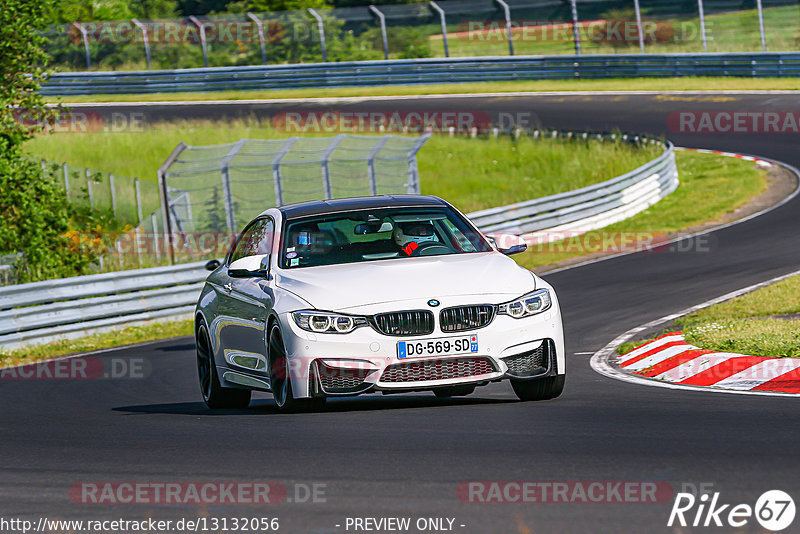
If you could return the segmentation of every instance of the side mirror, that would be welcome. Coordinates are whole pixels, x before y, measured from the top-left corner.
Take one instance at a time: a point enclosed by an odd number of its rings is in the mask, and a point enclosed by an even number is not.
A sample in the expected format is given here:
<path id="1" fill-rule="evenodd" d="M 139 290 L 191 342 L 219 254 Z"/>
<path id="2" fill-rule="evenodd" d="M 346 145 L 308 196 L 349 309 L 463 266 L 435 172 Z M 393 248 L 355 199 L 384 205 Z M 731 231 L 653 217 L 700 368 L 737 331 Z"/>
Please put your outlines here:
<path id="1" fill-rule="evenodd" d="M 523 252 L 527 249 L 527 244 L 522 243 L 517 245 L 512 246 L 509 248 L 505 249 L 501 248 L 497 250 L 503 254 L 508 256 L 516 254 Z"/>
<path id="2" fill-rule="evenodd" d="M 228 270 L 228 275 L 232 277 L 267 277 L 269 273 L 270 254 L 262 255 L 250 256 L 238 259 L 230 264 Z"/>
<path id="3" fill-rule="evenodd" d="M 215 271 L 221 265 L 220 261 L 216 259 L 213 259 L 208 261 L 205 265 L 205 269 L 209 271 Z"/>

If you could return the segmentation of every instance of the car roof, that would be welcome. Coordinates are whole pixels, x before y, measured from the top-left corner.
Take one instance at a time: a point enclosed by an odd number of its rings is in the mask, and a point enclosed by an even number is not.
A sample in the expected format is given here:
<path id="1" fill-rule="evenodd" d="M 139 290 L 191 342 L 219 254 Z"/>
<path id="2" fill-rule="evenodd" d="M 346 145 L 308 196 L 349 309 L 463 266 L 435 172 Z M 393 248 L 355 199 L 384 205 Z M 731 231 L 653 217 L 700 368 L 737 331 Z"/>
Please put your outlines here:
<path id="1" fill-rule="evenodd" d="M 446 202 L 438 197 L 425 195 L 380 195 L 376 196 L 347 198 L 306 202 L 282 206 L 278 209 L 282 212 L 285 219 L 293 219 L 325 214 L 375 208 L 449 206 Z"/>

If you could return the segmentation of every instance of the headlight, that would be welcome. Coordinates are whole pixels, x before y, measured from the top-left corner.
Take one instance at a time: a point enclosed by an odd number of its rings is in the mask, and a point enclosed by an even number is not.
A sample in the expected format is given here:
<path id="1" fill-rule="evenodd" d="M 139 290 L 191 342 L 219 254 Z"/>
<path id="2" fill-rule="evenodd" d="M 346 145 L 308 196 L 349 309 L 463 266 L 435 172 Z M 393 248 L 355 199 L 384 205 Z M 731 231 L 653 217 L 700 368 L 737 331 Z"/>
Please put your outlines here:
<path id="1" fill-rule="evenodd" d="M 368 325 L 366 318 L 362 317 L 338 314 L 328 312 L 312 311 L 299 311 L 292 314 L 297 325 L 304 330 L 317 333 L 348 333 L 361 326 Z"/>
<path id="2" fill-rule="evenodd" d="M 540 313 L 550 308 L 552 303 L 548 289 L 541 289 L 525 295 L 513 301 L 499 305 L 498 310 L 498 314 L 503 314 L 508 315 L 514 318 L 520 318 L 529 316 Z"/>

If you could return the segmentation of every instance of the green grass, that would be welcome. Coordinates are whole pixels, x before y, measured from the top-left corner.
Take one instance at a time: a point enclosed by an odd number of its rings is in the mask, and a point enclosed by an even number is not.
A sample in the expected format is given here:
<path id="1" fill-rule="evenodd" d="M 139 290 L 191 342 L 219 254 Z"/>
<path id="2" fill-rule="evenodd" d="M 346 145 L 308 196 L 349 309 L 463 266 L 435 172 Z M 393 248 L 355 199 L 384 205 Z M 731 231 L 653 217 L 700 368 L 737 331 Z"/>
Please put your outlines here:
<path id="1" fill-rule="evenodd" d="M 466 212 L 499 206 L 574 189 L 606 180 L 635 168 L 657 156 L 661 149 L 655 145 L 647 145 L 637 148 L 627 143 L 521 138 L 515 141 L 507 137 L 484 139 L 473 139 L 461 136 L 434 135 L 419 152 L 418 159 L 422 193 L 444 197 Z M 290 137 L 287 133 L 277 131 L 270 125 L 251 120 L 219 123 L 207 121 L 160 123 L 143 132 L 67 134 L 40 135 L 25 146 L 35 156 L 129 176 L 137 176 L 144 180 L 155 181 L 157 169 L 181 139 L 190 145 L 219 144 L 243 138 L 256 139 Z"/>
<path id="2" fill-rule="evenodd" d="M 97 334 L 73 340 L 64 340 L 42 345 L 29 347 L 0 353 L 0 368 L 40 361 L 60 356 L 134 344 L 150 341 L 190 335 L 194 333 L 193 319 L 174 322 L 160 322 L 142 326 L 124 328 L 118 331 Z"/>
<path id="3" fill-rule="evenodd" d="M 697 324 L 684 328 L 684 336 L 687 341 L 699 347 L 724 352 L 730 352 L 747 355 L 770 357 L 800 357 L 800 319 L 758 318 L 737 319 Z"/>
<path id="4" fill-rule="evenodd" d="M 782 317 L 800 314 L 800 274 L 724 302 L 707 307 L 675 320 L 675 324 L 682 327 L 686 341 L 704 349 L 748 355 L 770 357 L 800 357 L 800 318 Z M 618 354 L 624 354 L 654 338 L 623 343 L 617 349 Z"/>
<path id="5" fill-rule="evenodd" d="M 800 357 L 800 318 L 780 318 L 774 317 L 800 314 L 800 276 L 795 276 L 725 302 L 702 309 L 677 320 L 676 323 L 683 326 L 687 341 L 703 348 L 759 356 L 786 357 Z"/>
<path id="6" fill-rule="evenodd" d="M 766 171 L 747 161 L 710 154 L 678 151 L 676 155 L 680 182 L 678 189 L 651 207 L 625 220 L 576 237 L 552 243 L 533 246 L 525 253 L 515 256 L 519 264 L 532 269 L 545 265 L 551 265 L 595 252 L 601 252 L 603 240 L 622 249 L 620 240 L 634 238 L 641 242 L 664 239 L 667 235 L 713 221 L 743 205 L 766 189 Z"/>
<path id="7" fill-rule="evenodd" d="M 683 326 L 691 326 L 705 323 L 737 319 L 743 319 L 755 317 L 765 317 L 777 315 L 787 315 L 800 313 L 800 276 L 794 276 L 722 303 L 699 310 L 676 321 Z"/>
<path id="8" fill-rule="evenodd" d="M 328 97 L 357 97 L 415 95 L 568 91 L 590 91 L 594 92 L 613 91 L 723 91 L 800 90 L 800 78 L 731 78 L 709 77 L 675 77 L 671 78 L 643 78 L 627 79 L 512 81 L 494 82 L 356 87 L 201 92 L 152 93 L 148 94 L 76 95 L 60 97 L 46 97 L 49 102 L 79 103 L 86 102 L 139 102 L 172 101 L 243 100 L 258 99 L 308 99 Z"/>

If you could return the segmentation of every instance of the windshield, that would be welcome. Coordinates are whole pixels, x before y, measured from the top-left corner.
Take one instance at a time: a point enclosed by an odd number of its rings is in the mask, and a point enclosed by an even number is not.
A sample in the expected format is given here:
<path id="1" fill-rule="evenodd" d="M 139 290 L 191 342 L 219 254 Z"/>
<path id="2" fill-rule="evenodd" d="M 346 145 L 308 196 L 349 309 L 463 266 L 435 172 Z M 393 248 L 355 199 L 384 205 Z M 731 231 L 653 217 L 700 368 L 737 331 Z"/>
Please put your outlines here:
<path id="1" fill-rule="evenodd" d="M 393 208 L 389 209 L 372 209 L 291 220 L 286 221 L 281 259 L 281 268 L 294 268 L 371 261 L 384 259 L 485 252 L 493 250 L 486 240 L 455 212 L 447 208 Z"/>

